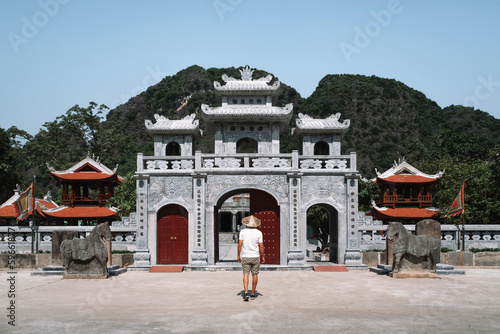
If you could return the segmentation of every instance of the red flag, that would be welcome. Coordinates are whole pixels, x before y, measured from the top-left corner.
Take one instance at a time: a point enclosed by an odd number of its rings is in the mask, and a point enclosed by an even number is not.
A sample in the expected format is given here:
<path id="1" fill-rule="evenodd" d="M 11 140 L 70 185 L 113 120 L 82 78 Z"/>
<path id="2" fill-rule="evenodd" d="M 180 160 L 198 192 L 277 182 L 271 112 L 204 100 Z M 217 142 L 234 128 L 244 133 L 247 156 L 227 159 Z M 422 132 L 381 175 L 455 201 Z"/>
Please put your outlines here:
<path id="1" fill-rule="evenodd" d="M 15 202 L 15 208 L 17 212 L 18 217 L 17 218 L 18 221 L 24 219 L 30 215 L 33 214 L 34 203 L 33 188 L 33 182 L 19 197 Z"/>
<path id="2" fill-rule="evenodd" d="M 464 187 L 465 181 L 463 181 L 461 189 L 459 193 L 455 199 L 447 214 L 443 217 L 445 218 L 460 214 L 464 212 Z"/>

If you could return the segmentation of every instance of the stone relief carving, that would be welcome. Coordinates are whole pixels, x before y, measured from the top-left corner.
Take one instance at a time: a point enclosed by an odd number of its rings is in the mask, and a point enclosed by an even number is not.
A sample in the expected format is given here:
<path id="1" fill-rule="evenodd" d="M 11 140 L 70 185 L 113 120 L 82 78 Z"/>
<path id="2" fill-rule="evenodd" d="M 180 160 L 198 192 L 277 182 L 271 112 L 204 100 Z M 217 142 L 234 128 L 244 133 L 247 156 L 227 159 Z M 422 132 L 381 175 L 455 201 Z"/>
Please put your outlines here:
<path id="1" fill-rule="evenodd" d="M 288 196 L 288 189 L 286 176 L 280 175 L 261 176 L 257 175 L 231 176 L 220 175 L 209 175 L 207 178 L 207 200 L 211 202 L 215 202 L 215 198 L 219 197 L 224 190 L 238 187 L 245 188 L 252 187 L 266 190 L 282 199 Z"/>
<path id="2" fill-rule="evenodd" d="M 191 198 L 192 190 L 192 183 L 190 178 L 178 177 L 170 177 L 166 178 L 162 177 L 155 177 L 151 179 L 151 183 L 149 195 L 149 209 L 152 210 L 154 206 L 164 200 L 169 200 L 181 198 L 184 200 Z"/>
<path id="3" fill-rule="evenodd" d="M 304 199 L 309 199 L 308 203 L 309 202 L 313 202 L 318 199 L 329 199 L 341 207 L 345 207 L 346 203 L 346 193 L 343 177 L 319 176 L 310 177 L 305 175 L 302 180 L 302 195 Z"/>

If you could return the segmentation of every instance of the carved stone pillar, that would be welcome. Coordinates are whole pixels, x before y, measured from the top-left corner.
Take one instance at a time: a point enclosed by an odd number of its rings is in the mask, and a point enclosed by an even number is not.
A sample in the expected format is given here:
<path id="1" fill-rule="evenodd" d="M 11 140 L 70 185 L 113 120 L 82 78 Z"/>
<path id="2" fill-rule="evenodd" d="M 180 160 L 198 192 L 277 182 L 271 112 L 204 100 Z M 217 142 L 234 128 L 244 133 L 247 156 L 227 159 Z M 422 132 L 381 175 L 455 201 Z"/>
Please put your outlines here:
<path id="1" fill-rule="evenodd" d="M 355 173 L 346 175 L 347 189 L 346 199 L 347 221 L 347 247 L 344 259 L 346 266 L 357 267 L 365 267 L 362 263 L 362 256 L 359 245 L 360 244 L 357 218 L 358 214 L 358 181 L 359 175 Z"/>
<path id="2" fill-rule="evenodd" d="M 232 228 L 231 230 L 233 233 L 236 232 L 237 220 L 237 215 L 238 211 L 234 210 L 231 211 L 232 217 Z"/>
<path id="3" fill-rule="evenodd" d="M 208 258 L 206 246 L 206 223 L 205 206 L 206 186 L 205 188 L 206 180 L 206 175 L 202 174 L 193 176 L 194 202 L 194 243 L 192 248 L 193 250 L 191 256 L 191 264 L 194 266 L 203 266 L 208 264 Z"/>
<path id="4" fill-rule="evenodd" d="M 305 229 L 305 222 L 302 222 L 300 211 L 301 195 L 301 178 L 302 174 L 298 173 L 288 174 L 289 188 L 289 248 L 287 256 L 288 264 L 291 265 L 305 265 L 305 257 L 303 244 Z"/>
<path id="5" fill-rule="evenodd" d="M 144 267 L 151 266 L 151 255 L 148 246 L 148 217 L 147 213 L 148 201 L 148 190 L 149 176 L 136 176 L 137 202 L 136 206 L 137 218 L 136 241 L 136 252 L 134 255 L 134 267 Z"/>

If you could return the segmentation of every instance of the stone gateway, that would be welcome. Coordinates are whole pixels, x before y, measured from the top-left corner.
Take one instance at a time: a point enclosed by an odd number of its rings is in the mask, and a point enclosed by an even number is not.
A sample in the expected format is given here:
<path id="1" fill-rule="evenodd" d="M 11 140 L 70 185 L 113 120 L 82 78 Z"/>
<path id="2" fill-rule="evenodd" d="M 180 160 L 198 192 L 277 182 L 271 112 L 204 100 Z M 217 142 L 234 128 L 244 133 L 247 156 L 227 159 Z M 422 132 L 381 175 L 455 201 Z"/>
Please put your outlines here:
<path id="1" fill-rule="evenodd" d="M 362 267 L 357 225 L 358 207 L 358 185 L 359 173 L 356 166 L 356 154 L 341 155 L 341 135 L 349 129 L 350 120 L 341 121 L 339 112 L 324 119 L 315 119 L 299 113 L 291 134 L 302 142 L 301 150 L 286 154 L 280 153 L 280 134 L 286 131 L 293 115 L 293 104 L 277 105 L 280 83 L 270 75 L 252 80 L 253 71 L 247 67 L 241 70 L 241 80 L 223 74 L 224 84 L 214 83 L 218 106 L 201 105 L 201 116 L 207 128 L 214 133 L 214 154 L 193 152 L 193 143 L 201 134 L 195 113 L 180 120 L 172 120 L 160 115 L 155 115 L 155 122 L 146 119 L 145 125 L 154 142 L 154 157 L 138 153 L 136 177 L 137 183 L 137 248 L 133 270 L 144 270 L 156 265 L 178 264 L 195 267 L 214 266 L 230 260 L 236 262 L 236 252 L 233 260 L 229 255 L 234 248 L 228 247 L 237 237 L 241 219 L 236 219 L 237 214 L 253 215 L 261 219 L 265 246 L 269 253 L 269 263 L 278 266 L 304 266 L 308 257 L 307 211 L 314 206 L 319 206 L 328 212 L 330 261 L 353 267 Z M 232 202 L 247 203 L 242 212 L 230 210 Z"/>

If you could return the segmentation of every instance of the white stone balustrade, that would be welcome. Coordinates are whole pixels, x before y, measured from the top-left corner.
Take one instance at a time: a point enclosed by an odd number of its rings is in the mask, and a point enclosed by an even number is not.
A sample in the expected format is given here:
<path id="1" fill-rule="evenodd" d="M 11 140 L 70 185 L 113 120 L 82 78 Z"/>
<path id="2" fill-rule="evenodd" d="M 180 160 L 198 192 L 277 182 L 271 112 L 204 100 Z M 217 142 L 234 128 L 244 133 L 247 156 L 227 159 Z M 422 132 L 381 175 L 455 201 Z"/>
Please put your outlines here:
<path id="1" fill-rule="evenodd" d="M 466 249 L 475 248 L 483 249 L 490 248 L 500 248 L 500 225 L 488 225 L 466 224 L 464 236 Z M 360 235 L 360 246 L 362 250 L 378 250 L 385 249 L 386 240 L 385 233 L 388 225 L 382 225 L 381 221 L 374 221 L 368 216 L 361 216 L 362 214 L 358 218 L 358 228 Z M 441 236 L 442 248 L 454 249 L 458 249 L 462 231 L 462 226 L 441 224 Z M 415 225 L 405 225 L 406 229 L 415 234 Z"/>
<path id="2" fill-rule="evenodd" d="M 112 245 L 113 249 L 122 250 L 135 250 L 136 246 L 135 240 L 136 236 L 136 214 L 132 212 L 130 217 L 125 217 L 120 221 L 113 222 L 110 227 L 112 234 Z M 27 252 L 31 251 L 32 232 L 30 227 L 26 226 L 0 226 L 0 251 L 8 251 L 9 238 L 15 237 L 15 250 L 18 252 Z M 51 250 L 52 242 L 52 232 L 65 230 L 78 231 L 80 238 L 86 238 L 96 226 L 42 226 L 37 227 L 34 240 L 38 240 L 39 249 L 44 251 Z"/>
<path id="3" fill-rule="evenodd" d="M 333 156 L 300 156 L 296 150 L 291 154 L 235 154 L 229 155 L 207 154 L 202 154 L 198 152 L 193 156 L 145 156 L 138 154 L 138 166 L 137 172 L 141 172 L 147 170 L 149 172 L 191 171 L 206 172 L 217 169 L 269 169 L 287 171 L 293 171 L 312 172 L 324 170 L 356 171 L 356 156 L 354 152 L 349 155 Z"/>

